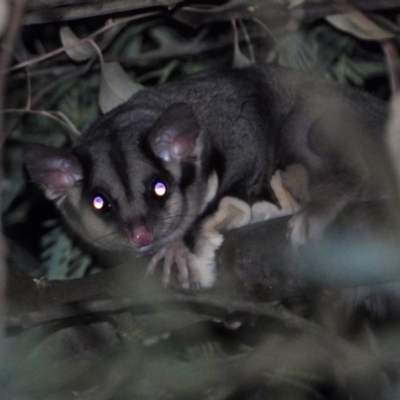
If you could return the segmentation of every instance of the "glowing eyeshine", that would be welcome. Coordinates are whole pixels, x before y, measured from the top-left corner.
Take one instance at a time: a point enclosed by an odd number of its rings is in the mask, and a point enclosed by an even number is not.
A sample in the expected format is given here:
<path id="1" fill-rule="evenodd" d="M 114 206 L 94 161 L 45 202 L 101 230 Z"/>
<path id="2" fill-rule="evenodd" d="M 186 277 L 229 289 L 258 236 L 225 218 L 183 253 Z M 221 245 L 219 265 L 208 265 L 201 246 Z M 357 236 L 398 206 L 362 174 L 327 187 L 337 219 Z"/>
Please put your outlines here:
<path id="1" fill-rule="evenodd" d="M 104 208 L 105 204 L 105 203 L 104 199 L 100 196 L 95 196 L 93 200 L 93 207 L 98 210 L 102 210 Z"/>
<path id="2" fill-rule="evenodd" d="M 153 187 L 154 194 L 158 197 L 162 197 L 166 194 L 167 190 L 166 185 L 162 182 L 159 181 L 154 184 L 154 189 Z"/>

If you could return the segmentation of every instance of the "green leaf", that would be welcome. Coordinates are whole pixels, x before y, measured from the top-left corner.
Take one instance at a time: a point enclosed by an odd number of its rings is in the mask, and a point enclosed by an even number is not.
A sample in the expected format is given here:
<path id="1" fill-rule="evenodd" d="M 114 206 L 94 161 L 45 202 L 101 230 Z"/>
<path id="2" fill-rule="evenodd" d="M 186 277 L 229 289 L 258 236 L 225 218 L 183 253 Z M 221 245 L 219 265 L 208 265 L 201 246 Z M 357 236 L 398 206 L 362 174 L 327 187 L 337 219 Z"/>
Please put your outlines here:
<path id="1" fill-rule="evenodd" d="M 63 46 L 68 46 L 77 41 L 77 45 L 67 50 L 66 51 L 67 55 L 73 60 L 79 62 L 86 61 L 93 57 L 96 53 L 93 47 L 87 42 L 82 42 L 78 44 L 79 39 L 80 40 L 70 28 L 69 26 L 65 26 L 60 28 L 60 38 Z"/>
<path id="2" fill-rule="evenodd" d="M 133 81 L 123 69 L 119 63 L 113 62 L 106 63 L 104 62 L 101 69 L 101 78 L 99 98 L 99 104 L 103 114 L 122 104 L 128 100 L 132 95 L 143 89 L 143 86 Z"/>
<path id="3" fill-rule="evenodd" d="M 174 44 L 184 44 L 188 42 L 174 30 L 168 27 L 164 26 L 158 26 L 151 29 L 149 33 L 151 37 L 155 40 L 160 47 L 173 45 Z"/>
<path id="4" fill-rule="evenodd" d="M 394 33 L 377 25 L 377 24 L 360 12 L 356 11 L 352 11 L 352 12 L 328 16 L 327 15 L 326 20 L 338 29 L 351 34 L 358 38 L 366 40 L 382 40 L 392 38 L 394 37 Z"/>
<path id="5" fill-rule="evenodd" d="M 71 238 L 61 227 L 56 220 L 47 220 L 44 225 L 50 229 L 41 239 L 42 252 L 41 255 L 42 264 L 46 273 L 46 278 L 50 279 L 65 279 L 76 278 L 84 276 L 91 263 L 91 259 L 87 254 L 83 253 L 81 249 L 75 245 L 74 241 Z"/>

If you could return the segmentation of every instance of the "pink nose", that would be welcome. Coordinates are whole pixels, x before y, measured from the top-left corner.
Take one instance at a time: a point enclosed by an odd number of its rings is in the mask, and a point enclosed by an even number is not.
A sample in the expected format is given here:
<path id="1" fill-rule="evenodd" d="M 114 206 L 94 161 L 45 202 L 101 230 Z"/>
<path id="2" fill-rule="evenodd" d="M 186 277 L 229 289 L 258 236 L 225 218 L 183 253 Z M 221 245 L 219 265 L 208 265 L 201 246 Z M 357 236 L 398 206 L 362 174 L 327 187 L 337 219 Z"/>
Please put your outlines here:
<path id="1" fill-rule="evenodd" d="M 135 224 L 134 224 L 132 228 L 129 233 L 129 236 L 131 244 L 135 247 L 141 248 L 142 247 L 149 245 L 152 241 L 153 237 L 152 233 L 145 222 L 139 222 Z"/>

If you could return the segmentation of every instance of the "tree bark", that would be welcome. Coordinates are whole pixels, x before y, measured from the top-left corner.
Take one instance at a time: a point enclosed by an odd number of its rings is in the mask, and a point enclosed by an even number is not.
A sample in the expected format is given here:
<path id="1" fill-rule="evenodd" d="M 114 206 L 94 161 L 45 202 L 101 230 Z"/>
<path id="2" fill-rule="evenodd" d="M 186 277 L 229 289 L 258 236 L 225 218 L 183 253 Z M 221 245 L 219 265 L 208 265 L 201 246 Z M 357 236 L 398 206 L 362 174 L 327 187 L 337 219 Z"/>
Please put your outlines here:
<path id="1" fill-rule="evenodd" d="M 400 281 L 400 256 L 398 224 L 394 221 L 392 210 L 382 203 L 361 203 L 347 208 L 329 229 L 323 241 L 294 250 L 287 237 L 288 217 L 278 218 L 244 227 L 226 233 L 224 243 L 217 252 L 218 278 L 214 288 L 207 291 L 182 291 L 175 288 L 163 289 L 161 283 L 161 267 L 155 277 L 144 278 L 148 258 L 135 259 L 88 277 L 63 281 L 38 281 L 11 271 L 8 284 L 9 325 L 28 325 L 48 319 L 60 319 L 75 313 L 84 313 L 98 311 L 109 311 L 152 302 L 162 303 L 188 300 L 205 301 L 216 296 L 229 305 L 232 300 L 270 301 L 316 293 L 325 289 L 340 290 L 351 287 L 386 284 Z M 53 310 L 54 314 L 40 315 L 43 310 Z M 24 319 L 21 314 L 31 313 Z"/>
<path id="2" fill-rule="evenodd" d="M 78 19 L 102 16 L 113 16 L 123 13 L 139 11 L 145 9 L 157 9 L 170 11 L 177 7 L 184 7 L 176 13 L 177 18 L 194 25 L 217 20 L 228 20 L 234 18 L 262 18 L 266 17 L 271 20 L 281 20 L 293 15 L 306 22 L 310 22 L 341 11 L 335 2 L 328 0 L 322 2 L 306 1 L 290 10 L 277 0 L 245 0 L 241 1 L 233 0 L 221 6 L 217 4 L 211 9 L 204 10 L 190 6 L 186 8 L 183 1 L 177 0 L 142 0 L 133 2 L 129 0 L 83 0 L 79 1 L 71 0 L 31 0 L 24 21 L 25 25 L 39 24 L 64 21 L 70 21 Z M 366 11 L 374 11 L 400 7 L 399 0 L 348 0 L 347 4 Z"/>

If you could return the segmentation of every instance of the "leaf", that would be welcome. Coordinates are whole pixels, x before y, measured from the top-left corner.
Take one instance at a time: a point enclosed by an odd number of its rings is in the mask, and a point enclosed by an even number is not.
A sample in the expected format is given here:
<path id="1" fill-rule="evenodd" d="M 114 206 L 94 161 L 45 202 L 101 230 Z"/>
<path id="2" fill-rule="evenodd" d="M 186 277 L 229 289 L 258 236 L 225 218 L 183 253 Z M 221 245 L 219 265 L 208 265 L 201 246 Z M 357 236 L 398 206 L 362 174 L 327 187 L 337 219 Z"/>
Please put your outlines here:
<path id="1" fill-rule="evenodd" d="M 366 40 L 381 40 L 395 37 L 394 33 L 379 26 L 365 15 L 358 11 L 352 11 L 352 12 L 328 16 L 327 15 L 326 20 L 338 29 L 351 34 L 358 38 Z"/>
<path id="2" fill-rule="evenodd" d="M 289 8 L 299 7 L 301 5 L 305 3 L 305 0 L 289 0 Z"/>
<path id="3" fill-rule="evenodd" d="M 51 229 L 41 237 L 41 243 L 42 248 L 41 257 L 42 265 L 45 271 L 46 278 L 50 279 L 64 279 L 83 277 L 91 264 L 91 258 L 86 254 L 82 252 L 80 248 L 76 247 L 70 236 L 63 230 L 61 225 L 59 225 L 57 220 L 46 220 L 44 226 Z"/>
<path id="4" fill-rule="evenodd" d="M 185 39 L 177 33 L 177 31 L 172 29 L 165 26 L 158 26 L 150 30 L 149 35 L 156 41 L 159 46 L 168 46 L 176 44 L 177 45 L 186 43 Z"/>
<path id="5" fill-rule="evenodd" d="M 99 104 L 103 114 L 122 104 L 128 100 L 133 95 L 142 89 L 143 89 L 143 86 L 135 82 L 128 76 L 118 62 L 111 62 L 107 63 L 102 63 L 101 74 L 101 78 L 99 98 Z"/>
<path id="6" fill-rule="evenodd" d="M 96 55 L 96 51 L 90 44 L 86 42 L 82 42 L 78 44 L 79 40 L 80 40 L 70 28 L 69 26 L 65 26 L 60 28 L 60 38 L 63 46 L 68 46 L 77 41 L 77 45 L 71 48 L 66 50 L 67 55 L 73 60 L 79 62 L 85 61 Z"/>
<path id="7" fill-rule="evenodd" d="M 134 55 L 140 54 L 141 50 L 141 44 L 143 40 L 143 31 L 146 31 L 147 29 L 155 24 L 154 20 L 150 20 L 143 23 L 128 26 L 121 32 L 108 50 L 108 54 L 115 55 L 115 56 L 122 55 L 125 57 L 129 57 L 131 54 Z M 131 49 L 133 46 L 133 50 Z"/>
<path id="8" fill-rule="evenodd" d="M 171 60 L 164 68 L 160 69 L 160 71 L 159 84 L 163 83 L 169 80 L 170 77 L 174 70 L 178 67 L 179 63 L 179 61 L 177 60 Z"/>
<path id="9" fill-rule="evenodd" d="M 105 32 L 102 37 L 99 44 L 99 48 L 102 50 L 106 49 L 114 40 L 117 35 L 126 27 L 127 23 L 117 23 L 121 20 L 116 18 L 115 22 L 115 26 L 112 21 L 112 20 L 108 21 L 105 25 L 109 24 L 109 29 L 105 31 Z"/>

